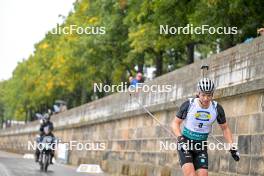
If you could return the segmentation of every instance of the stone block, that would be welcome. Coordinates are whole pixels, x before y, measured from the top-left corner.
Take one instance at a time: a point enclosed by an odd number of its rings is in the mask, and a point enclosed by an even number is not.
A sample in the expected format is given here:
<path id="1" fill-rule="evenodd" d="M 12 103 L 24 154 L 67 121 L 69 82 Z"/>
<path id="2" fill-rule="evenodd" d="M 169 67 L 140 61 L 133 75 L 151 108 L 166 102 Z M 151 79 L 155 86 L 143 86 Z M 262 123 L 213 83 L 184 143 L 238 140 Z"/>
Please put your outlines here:
<path id="1" fill-rule="evenodd" d="M 238 164 L 237 171 L 238 174 L 247 175 L 249 174 L 250 166 L 250 156 L 241 156 Z"/>
<path id="2" fill-rule="evenodd" d="M 157 149 L 156 140 L 147 140 L 146 147 L 147 151 L 157 151 Z"/>
<path id="3" fill-rule="evenodd" d="M 251 156 L 250 172 L 250 175 L 255 176 L 263 176 L 264 174 L 264 168 L 263 170 L 264 162 L 264 157 L 262 156 Z"/>
<path id="4" fill-rule="evenodd" d="M 158 156 L 158 164 L 163 166 L 167 164 L 168 162 L 168 157 L 166 153 L 159 153 Z"/>
<path id="5" fill-rule="evenodd" d="M 181 169 L 177 169 L 173 168 L 171 170 L 171 176 L 182 176 L 183 174 L 182 170 Z"/>
<path id="6" fill-rule="evenodd" d="M 169 137 L 170 136 L 167 131 L 160 126 L 156 126 L 155 129 L 155 136 L 159 138 L 164 137 Z"/>
<path id="7" fill-rule="evenodd" d="M 214 172 L 219 172 L 220 160 L 220 155 L 217 155 L 216 153 L 213 155 L 209 155 L 208 159 L 209 167 L 208 165 L 208 170 Z"/>
<path id="8" fill-rule="evenodd" d="M 149 151 L 150 150 L 147 146 L 148 141 L 146 140 L 141 140 L 140 145 L 138 149 L 140 149 L 142 151 Z"/>
<path id="9" fill-rule="evenodd" d="M 125 160 L 131 161 L 135 161 L 135 152 L 125 152 Z"/>
<path id="10" fill-rule="evenodd" d="M 249 152 L 253 155 L 264 155 L 264 135 L 252 135 L 251 138 L 251 152 Z"/>
<path id="11" fill-rule="evenodd" d="M 125 129 L 121 130 L 121 138 L 124 139 L 129 139 L 129 129 Z"/>
<path id="12" fill-rule="evenodd" d="M 141 157 L 143 162 L 150 164 L 156 164 L 156 160 L 158 156 L 157 155 L 156 153 L 145 152 L 141 152 Z"/>
<path id="13" fill-rule="evenodd" d="M 233 134 L 237 133 L 236 132 L 236 130 L 237 118 L 227 118 L 227 122 L 230 129 Z"/>
<path id="14" fill-rule="evenodd" d="M 222 172 L 227 172 L 229 167 L 229 156 L 227 155 L 222 155 L 224 156 L 220 156 L 220 162 L 219 171 Z"/>
<path id="15" fill-rule="evenodd" d="M 130 140 L 132 141 L 128 141 L 128 144 L 127 149 L 130 150 L 140 151 L 141 150 L 141 146 L 142 140 Z"/>
<path id="16" fill-rule="evenodd" d="M 111 148 L 112 150 L 113 145 L 113 141 L 107 141 L 106 146 L 106 148 L 110 150 Z"/>
<path id="17" fill-rule="evenodd" d="M 126 142 L 124 141 L 114 141 L 113 144 L 113 150 L 117 150 L 120 151 L 125 149 L 126 147 Z"/>
<path id="18" fill-rule="evenodd" d="M 143 134 L 141 134 L 145 131 L 141 128 L 136 128 L 136 138 L 142 138 L 143 136 Z"/>
<path id="19" fill-rule="evenodd" d="M 167 166 L 163 167 L 161 170 L 161 172 L 160 176 L 171 176 L 171 168 L 169 167 L 165 167 Z"/>
<path id="20" fill-rule="evenodd" d="M 138 165 L 140 164 L 136 165 L 135 170 L 136 171 L 135 175 L 148 175 L 147 172 L 148 174 L 148 170 L 146 165 Z"/>
<path id="21" fill-rule="evenodd" d="M 102 160 L 106 160 L 109 159 L 110 153 L 112 152 L 108 151 L 104 151 L 102 154 Z"/>
<path id="22" fill-rule="evenodd" d="M 136 130 L 132 128 L 128 130 L 128 139 L 135 139 L 136 137 Z"/>
<path id="23" fill-rule="evenodd" d="M 250 120 L 249 116 L 241 116 L 237 118 L 236 133 L 237 134 L 249 134 L 250 128 Z"/>
<path id="24" fill-rule="evenodd" d="M 251 135 L 242 135 L 238 136 L 238 144 L 239 152 L 242 154 L 250 154 L 251 148 Z"/>
<path id="25" fill-rule="evenodd" d="M 263 133 L 264 129 L 264 120 L 263 113 L 261 114 L 257 113 L 259 114 L 255 114 L 251 115 L 250 120 L 250 133 Z"/>
<path id="26" fill-rule="evenodd" d="M 231 156 L 230 154 L 229 157 L 229 172 L 233 173 L 233 175 L 237 172 L 238 162 L 235 161 Z"/>
<path id="27" fill-rule="evenodd" d="M 155 170 L 155 166 L 151 165 L 148 165 L 147 168 L 147 176 L 156 176 Z"/>
<path id="28" fill-rule="evenodd" d="M 122 169 L 121 174 L 124 175 L 129 175 L 129 172 L 130 168 L 128 164 L 124 164 L 123 166 L 122 164 Z"/>

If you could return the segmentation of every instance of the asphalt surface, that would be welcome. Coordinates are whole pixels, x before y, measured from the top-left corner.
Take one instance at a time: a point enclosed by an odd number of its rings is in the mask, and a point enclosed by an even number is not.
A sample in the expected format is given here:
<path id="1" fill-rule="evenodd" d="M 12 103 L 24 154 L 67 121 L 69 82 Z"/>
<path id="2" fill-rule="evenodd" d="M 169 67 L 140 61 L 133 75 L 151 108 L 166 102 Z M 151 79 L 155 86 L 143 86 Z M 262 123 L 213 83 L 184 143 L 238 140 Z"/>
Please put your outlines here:
<path id="1" fill-rule="evenodd" d="M 43 172 L 40 171 L 39 163 L 35 163 L 33 159 L 24 159 L 22 155 L 19 155 L 0 151 L 0 176 L 106 176 L 106 174 L 98 174 L 80 173 L 76 172 L 77 167 L 76 167 L 65 165 L 58 164 L 50 165 L 48 169 L 47 173 Z"/>

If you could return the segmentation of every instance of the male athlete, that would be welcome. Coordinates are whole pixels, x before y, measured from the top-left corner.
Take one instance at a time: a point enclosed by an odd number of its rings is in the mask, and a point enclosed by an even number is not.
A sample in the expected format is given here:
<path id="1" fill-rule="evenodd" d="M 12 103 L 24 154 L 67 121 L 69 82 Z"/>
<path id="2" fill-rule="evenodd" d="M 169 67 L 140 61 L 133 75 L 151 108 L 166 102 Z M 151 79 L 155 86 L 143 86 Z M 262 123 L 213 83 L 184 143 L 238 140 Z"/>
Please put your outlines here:
<path id="1" fill-rule="evenodd" d="M 215 87 L 213 81 L 207 78 L 204 78 L 199 81 L 197 86 L 198 90 L 197 98 L 190 99 L 182 104 L 172 124 L 173 131 L 177 137 L 178 144 L 182 148 L 178 150 L 180 162 L 183 172 L 184 176 L 208 176 L 208 156 L 207 149 L 206 145 L 204 145 L 207 141 L 208 136 L 211 131 L 213 122 L 216 120 L 222 129 L 224 138 L 226 139 L 227 143 L 231 145 L 230 151 L 232 156 L 234 160 L 239 161 L 239 154 L 233 144 L 232 134 L 230 129 L 227 124 L 224 111 L 221 105 L 216 102 L 212 100 Z M 191 146 L 190 144 L 199 148 L 186 148 L 186 146 Z M 181 131 L 180 126 L 183 121 L 184 123 L 183 128 Z M 205 147 L 201 148 L 203 144 Z"/>

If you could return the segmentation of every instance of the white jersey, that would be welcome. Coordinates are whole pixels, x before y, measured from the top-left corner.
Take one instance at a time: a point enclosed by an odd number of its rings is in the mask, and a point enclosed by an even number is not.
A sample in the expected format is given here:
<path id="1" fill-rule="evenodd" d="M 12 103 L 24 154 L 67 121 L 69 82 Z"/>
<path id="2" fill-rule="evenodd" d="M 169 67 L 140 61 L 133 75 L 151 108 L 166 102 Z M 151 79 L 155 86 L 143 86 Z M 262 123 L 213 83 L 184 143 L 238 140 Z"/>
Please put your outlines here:
<path id="1" fill-rule="evenodd" d="M 222 112 L 223 112 L 221 116 L 218 116 L 218 115 L 217 106 L 218 105 L 216 101 L 211 101 L 210 105 L 207 109 L 200 107 L 199 103 L 199 99 L 198 98 L 192 99 L 194 98 L 190 99 L 189 98 L 189 102 L 190 103 L 186 102 L 182 106 L 179 113 L 178 112 L 177 117 L 184 119 L 184 126 L 182 132 L 182 134 L 188 138 L 195 140 L 205 140 L 208 138 L 208 134 L 211 132 L 213 123 L 216 121 L 217 117 L 218 117 L 218 121 L 220 123 L 224 123 L 225 121 L 225 116 L 221 106 L 219 105 Z"/>

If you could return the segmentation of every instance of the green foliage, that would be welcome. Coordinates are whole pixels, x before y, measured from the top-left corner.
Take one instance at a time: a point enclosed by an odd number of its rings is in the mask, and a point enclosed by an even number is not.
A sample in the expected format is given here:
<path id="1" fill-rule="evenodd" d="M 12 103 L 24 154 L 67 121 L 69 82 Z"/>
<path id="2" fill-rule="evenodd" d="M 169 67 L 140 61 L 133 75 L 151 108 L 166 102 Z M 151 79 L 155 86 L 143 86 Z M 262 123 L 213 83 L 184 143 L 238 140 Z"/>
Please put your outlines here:
<path id="1" fill-rule="evenodd" d="M 93 83 L 117 84 L 128 79 L 129 74 L 134 74 L 136 65 L 140 71 L 145 67 L 155 66 L 157 70 L 156 75 L 160 75 L 185 65 L 188 61 L 190 52 L 188 46 L 196 46 L 196 50 L 206 57 L 208 53 L 216 52 L 217 43 L 222 50 L 241 42 L 251 36 L 255 37 L 257 28 L 262 27 L 264 16 L 263 11 L 264 5 L 262 0 L 253 1 L 235 0 L 222 1 L 218 0 L 176 0 L 172 1 L 156 0 L 120 0 L 116 1 L 106 0 L 100 0 L 90 1 L 84 0 L 74 3 L 74 11 L 70 12 L 64 23 L 59 27 L 68 27 L 73 24 L 82 27 L 92 26 L 97 27 L 104 26 L 106 31 L 105 35 L 53 34 L 49 31 L 43 40 L 35 45 L 35 51 L 33 55 L 19 63 L 14 71 L 11 79 L 0 83 L 0 117 L 7 119 L 32 120 L 35 112 L 43 112 L 52 106 L 55 100 L 60 99 L 67 101 L 70 108 L 89 102 L 95 97 L 103 97 L 105 93 L 93 93 Z M 188 25 L 199 26 L 205 24 L 216 27 L 221 26 L 237 26 L 240 31 L 238 35 L 197 35 L 185 34 L 167 35 L 159 34 L 159 25 L 166 25 L 176 27 Z"/>

